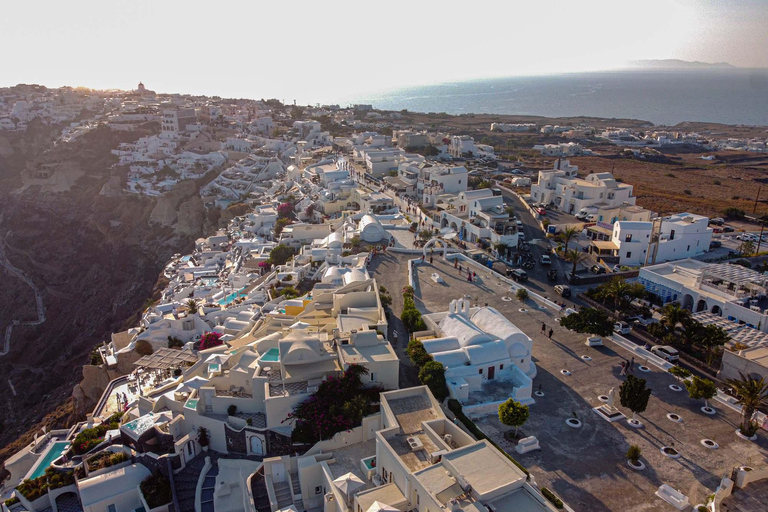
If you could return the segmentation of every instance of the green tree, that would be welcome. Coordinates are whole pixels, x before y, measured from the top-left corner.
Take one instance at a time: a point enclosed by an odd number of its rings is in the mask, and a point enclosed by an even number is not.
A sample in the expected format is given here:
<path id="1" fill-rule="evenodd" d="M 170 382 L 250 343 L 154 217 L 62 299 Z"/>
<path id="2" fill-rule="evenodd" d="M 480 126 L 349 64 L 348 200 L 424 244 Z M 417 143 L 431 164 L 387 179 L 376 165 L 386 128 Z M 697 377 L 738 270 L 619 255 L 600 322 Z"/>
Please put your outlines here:
<path id="1" fill-rule="evenodd" d="M 597 288 L 600 299 L 604 301 L 612 303 L 615 311 L 622 311 L 628 308 L 633 299 L 642 297 L 645 293 L 645 289 L 643 285 L 639 283 L 629 283 L 624 279 L 619 277 L 615 277 L 610 281 L 602 285 Z"/>
<path id="2" fill-rule="evenodd" d="M 518 429 L 521 426 L 525 424 L 529 417 L 529 409 L 527 405 L 524 405 L 510 398 L 506 401 L 498 406 L 498 412 L 499 420 L 505 425 L 515 427 L 515 437 L 517 437 Z"/>
<path id="3" fill-rule="evenodd" d="M 562 318 L 560 322 L 561 326 L 578 333 L 594 334 L 600 336 L 610 336 L 613 331 L 613 322 L 605 311 L 584 307 L 579 312 L 571 314 Z"/>
<path id="4" fill-rule="evenodd" d="M 627 452 L 626 457 L 637 465 L 638 461 L 642 452 L 639 446 L 635 444 L 631 445 Z"/>
<path id="5" fill-rule="evenodd" d="M 686 381 L 685 385 L 690 397 L 691 398 L 696 400 L 703 399 L 706 407 L 709 407 L 708 402 L 711 399 L 717 394 L 717 388 L 714 382 L 711 380 L 694 376 L 690 381 Z"/>
<path id="6" fill-rule="evenodd" d="M 567 261 L 572 263 L 572 272 L 570 281 L 572 284 L 575 280 L 577 265 L 586 259 L 587 254 L 579 251 L 575 249 L 571 249 L 564 253 L 564 257 Z"/>
<path id="7" fill-rule="evenodd" d="M 448 395 L 445 376 L 445 369 L 442 363 L 432 360 L 430 360 L 424 364 L 419 372 L 419 379 L 422 384 L 427 386 L 438 401 L 442 402 Z"/>
<path id="8" fill-rule="evenodd" d="M 420 368 L 433 359 L 430 354 L 426 351 L 421 341 L 415 340 L 411 340 L 407 346 L 406 353 L 415 366 Z"/>
<path id="9" fill-rule="evenodd" d="M 622 406 L 630 409 L 633 413 L 632 420 L 635 420 L 635 415 L 643 412 L 646 410 L 652 390 L 646 387 L 646 380 L 638 378 L 632 375 L 628 375 L 626 381 L 620 386 L 619 390 L 620 402 Z"/>
<path id="10" fill-rule="evenodd" d="M 353 248 L 359 248 L 361 244 L 361 239 L 360 237 L 356 235 L 350 241 Z"/>
<path id="11" fill-rule="evenodd" d="M 670 330 L 674 331 L 678 324 L 682 324 L 687 321 L 691 314 L 687 309 L 683 309 L 679 304 L 673 303 L 667 303 L 662 309 L 662 321 Z"/>
<path id="12" fill-rule="evenodd" d="M 735 207 L 727 207 L 723 212 L 724 216 L 728 218 L 742 219 L 746 216 L 744 210 L 739 209 Z"/>
<path id="13" fill-rule="evenodd" d="M 275 246 L 271 251 L 269 260 L 271 264 L 278 265 L 282 265 L 286 263 L 295 253 L 294 249 L 290 247 L 283 244 Z"/>
<path id="14" fill-rule="evenodd" d="M 274 229 L 274 234 L 276 237 L 280 235 L 285 227 L 289 225 L 293 222 L 291 219 L 287 218 L 280 218 L 276 221 Z"/>
<path id="15" fill-rule="evenodd" d="M 196 301 L 193 299 L 188 299 L 186 303 L 189 313 L 193 315 L 197 313 L 198 309 Z"/>
<path id="16" fill-rule="evenodd" d="M 502 257 L 506 259 L 508 257 L 508 253 L 509 251 L 512 247 L 506 243 L 502 242 L 498 242 L 493 244 L 494 250 Z"/>
<path id="17" fill-rule="evenodd" d="M 712 365 L 717 354 L 730 339 L 727 333 L 722 327 L 712 324 L 700 328 L 696 342 L 705 349 L 707 364 Z"/>
<path id="18" fill-rule="evenodd" d="M 728 379 L 727 382 L 736 392 L 740 397 L 736 403 L 742 405 L 742 424 L 740 428 L 741 432 L 746 435 L 752 435 L 756 431 L 755 425 L 752 421 L 752 417 L 757 409 L 768 405 L 768 384 L 764 377 L 756 378 L 750 376 L 746 376 L 739 371 L 740 379 Z"/>
<path id="19" fill-rule="evenodd" d="M 755 247 L 753 241 L 747 240 L 742 242 L 740 250 L 740 255 L 747 257 L 753 255 L 755 251 Z"/>
<path id="20" fill-rule="evenodd" d="M 521 288 L 517 290 L 516 294 L 516 298 L 521 301 L 526 301 L 529 297 L 529 295 L 527 289 L 523 288 Z"/>
<path id="21" fill-rule="evenodd" d="M 433 237 L 432 236 L 432 231 L 428 229 L 423 230 L 419 232 L 419 237 L 423 240 L 428 240 Z"/>
<path id="22" fill-rule="evenodd" d="M 668 370 L 669 373 L 677 377 L 678 382 L 680 382 L 680 379 L 685 379 L 691 376 L 691 372 L 685 368 L 678 366 L 674 366 Z"/>
<path id="23" fill-rule="evenodd" d="M 568 248 L 569 242 L 579 236 L 580 232 L 577 228 L 573 227 L 566 227 L 556 237 L 559 241 L 563 243 L 564 247 L 564 254 L 568 252 Z"/>

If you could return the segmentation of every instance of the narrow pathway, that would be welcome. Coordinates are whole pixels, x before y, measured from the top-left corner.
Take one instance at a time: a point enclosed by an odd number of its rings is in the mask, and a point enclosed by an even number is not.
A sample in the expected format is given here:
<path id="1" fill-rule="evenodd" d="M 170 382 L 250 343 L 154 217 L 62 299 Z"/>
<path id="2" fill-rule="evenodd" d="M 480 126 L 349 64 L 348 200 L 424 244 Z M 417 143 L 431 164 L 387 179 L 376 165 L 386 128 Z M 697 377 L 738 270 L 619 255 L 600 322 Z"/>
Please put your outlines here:
<path id="1" fill-rule="evenodd" d="M 10 350 L 10 344 L 13 327 L 20 325 L 25 326 L 34 326 L 42 324 L 46 321 L 45 309 L 42 294 L 31 279 L 22 271 L 11 264 L 5 254 L 5 242 L 0 237 L 0 264 L 8 272 L 12 275 L 24 281 L 27 285 L 31 287 L 35 294 L 38 320 L 32 321 L 22 321 L 15 318 L 6 328 L 3 346 L 0 352 L 0 356 L 7 355 Z"/>

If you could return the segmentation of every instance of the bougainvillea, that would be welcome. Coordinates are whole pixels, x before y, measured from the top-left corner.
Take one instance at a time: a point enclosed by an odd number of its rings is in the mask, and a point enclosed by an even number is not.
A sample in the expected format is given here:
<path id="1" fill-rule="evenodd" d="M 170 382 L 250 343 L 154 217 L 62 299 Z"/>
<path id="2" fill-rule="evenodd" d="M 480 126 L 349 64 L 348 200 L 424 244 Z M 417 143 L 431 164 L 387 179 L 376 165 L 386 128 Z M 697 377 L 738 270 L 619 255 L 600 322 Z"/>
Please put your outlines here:
<path id="1" fill-rule="evenodd" d="M 221 334 L 214 332 L 206 332 L 202 337 L 200 343 L 200 350 L 204 350 L 219 346 L 223 344 L 221 340 Z"/>
<path id="2" fill-rule="evenodd" d="M 372 412 L 372 403 L 377 400 L 382 388 L 364 388 L 361 377 L 369 372 L 365 367 L 358 365 L 350 365 L 340 377 L 329 376 L 309 398 L 296 406 L 285 421 L 294 422 L 293 440 L 297 442 L 313 443 L 323 439 L 329 439 L 337 433 L 360 426 L 363 418 Z"/>

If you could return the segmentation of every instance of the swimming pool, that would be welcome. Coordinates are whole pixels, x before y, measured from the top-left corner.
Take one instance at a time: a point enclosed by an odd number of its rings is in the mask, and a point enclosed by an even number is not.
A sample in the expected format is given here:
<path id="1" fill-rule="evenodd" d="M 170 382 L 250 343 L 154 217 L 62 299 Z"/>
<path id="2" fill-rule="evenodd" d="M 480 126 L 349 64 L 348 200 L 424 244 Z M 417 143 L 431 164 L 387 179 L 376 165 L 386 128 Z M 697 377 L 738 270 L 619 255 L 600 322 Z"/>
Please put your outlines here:
<path id="1" fill-rule="evenodd" d="M 58 442 L 54 442 L 48 449 L 40 460 L 35 470 L 29 477 L 29 479 L 34 479 L 44 475 L 47 468 L 66 451 L 70 444 L 68 441 L 60 441 Z"/>
<path id="2" fill-rule="evenodd" d="M 279 348 L 271 348 L 261 357 L 261 361 L 266 362 L 278 362 L 280 359 L 279 352 Z"/>
<path id="3" fill-rule="evenodd" d="M 218 304 L 223 305 L 227 305 L 234 301 L 238 297 L 244 297 L 246 294 L 242 291 L 246 289 L 242 287 L 242 289 L 232 293 L 217 301 Z"/>
<path id="4" fill-rule="evenodd" d="M 150 428 L 155 422 L 153 415 L 151 412 L 147 414 L 138 418 L 123 425 L 123 429 L 124 428 L 134 433 L 136 437 L 140 436 Z"/>
<path id="5" fill-rule="evenodd" d="M 192 410 L 197 410 L 197 406 L 199 401 L 199 399 L 195 398 L 192 398 L 188 399 L 184 406 L 186 408 Z"/>
<path id="6" fill-rule="evenodd" d="M 372 471 L 375 467 L 376 462 L 376 458 L 375 456 L 364 459 L 362 459 L 362 461 L 367 469 Z"/>
<path id="7" fill-rule="evenodd" d="M 191 259 L 191 255 L 186 255 L 182 257 L 181 257 L 180 261 L 185 262 L 189 261 Z"/>

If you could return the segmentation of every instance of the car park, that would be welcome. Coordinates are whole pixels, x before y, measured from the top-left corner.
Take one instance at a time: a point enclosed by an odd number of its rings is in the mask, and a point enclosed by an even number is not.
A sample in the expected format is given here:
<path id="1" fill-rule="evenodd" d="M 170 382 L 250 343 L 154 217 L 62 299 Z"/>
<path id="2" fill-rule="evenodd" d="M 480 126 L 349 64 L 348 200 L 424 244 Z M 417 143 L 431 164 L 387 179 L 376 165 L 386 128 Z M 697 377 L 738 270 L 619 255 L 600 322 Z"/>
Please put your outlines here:
<path id="1" fill-rule="evenodd" d="M 631 331 L 631 326 L 625 322 L 618 322 L 614 324 L 614 332 L 618 333 L 619 334 L 629 334 Z"/>
<path id="2" fill-rule="evenodd" d="M 560 296 L 565 297 L 570 297 L 571 295 L 571 290 L 569 286 L 565 285 L 556 285 L 554 288 L 555 292 L 559 294 Z"/>
<path id="3" fill-rule="evenodd" d="M 548 255 L 545 254 L 540 256 L 540 264 L 543 265 L 549 265 L 551 264 L 551 260 L 549 255 Z"/>
<path id="4" fill-rule="evenodd" d="M 674 348 L 665 344 L 660 346 L 655 346 L 651 348 L 651 353 L 666 360 L 670 362 L 677 362 L 679 359 L 679 352 Z"/>

